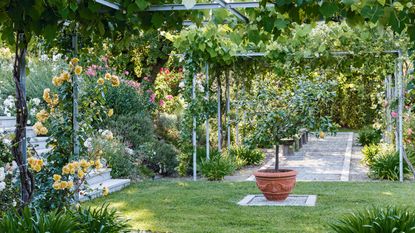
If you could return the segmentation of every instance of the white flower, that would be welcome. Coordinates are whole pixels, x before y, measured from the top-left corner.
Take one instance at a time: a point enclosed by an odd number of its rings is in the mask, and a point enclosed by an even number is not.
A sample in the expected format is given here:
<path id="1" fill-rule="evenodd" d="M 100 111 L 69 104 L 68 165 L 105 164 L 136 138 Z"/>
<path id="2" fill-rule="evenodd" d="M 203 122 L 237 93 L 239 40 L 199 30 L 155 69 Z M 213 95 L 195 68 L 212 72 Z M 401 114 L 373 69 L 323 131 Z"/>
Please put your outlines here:
<path id="1" fill-rule="evenodd" d="M 46 54 L 42 54 L 40 57 L 40 60 L 43 61 L 47 61 L 48 60 L 48 56 Z"/>
<path id="2" fill-rule="evenodd" d="M 52 56 L 52 60 L 55 62 L 61 59 L 62 55 L 63 54 L 57 53 L 59 54 L 55 54 Z"/>
<path id="3" fill-rule="evenodd" d="M 11 140 L 6 138 L 5 137 L 2 141 L 2 143 L 8 146 L 11 146 Z"/>
<path id="4" fill-rule="evenodd" d="M 183 82 L 182 80 L 179 84 L 179 88 L 184 88 L 185 86 L 184 80 Z"/>
<path id="5" fill-rule="evenodd" d="M 4 167 L 1 167 L 0 170 L 0 182 L 4 181 L 5 177 L 5 172 Z"/>
<path id="6" fill-rule="evenodd" d="M 134 155 L 134 150 L 131 149 L 127 147 L 126 146 L 125 151 L 128 155 Z"/>
<path id="7" fill-rule="evenodd" d="M 32 101 L 34 105 L 38 106 L 41 102 L 42 101 L 38 98 L 33 98 Z"/>
<path id="8" fill-rule="evenodd" d="M 4 190 L 6 187 L 6 183 L 4 182 L 0 182 L 0 192 Z"/>
<path id="9" fill-rule="evenodd" d="M 204 86 L 202 84 L 198 84 L 198 88 L 199 92 L 203 93 L 204 91 Z"/>
<path id="10" fill-rule="evenodd" d="M 105 130 L 100 134 L 107 140 L 112 140 L 113 138 L 113 133 L 109 130 Z"/>
<path id="11" fill-rule="evenodd" d="M 92 138 L 87 138 L 84 143 L 83 145 L 87 148 L 88 148 L 89 151 L 92 147 Z"/>
<path id="12" fill-rule="evenodd" d="M 17 203 L 15 200 L 12 202 L 13 207 L 16 207 Z"/>

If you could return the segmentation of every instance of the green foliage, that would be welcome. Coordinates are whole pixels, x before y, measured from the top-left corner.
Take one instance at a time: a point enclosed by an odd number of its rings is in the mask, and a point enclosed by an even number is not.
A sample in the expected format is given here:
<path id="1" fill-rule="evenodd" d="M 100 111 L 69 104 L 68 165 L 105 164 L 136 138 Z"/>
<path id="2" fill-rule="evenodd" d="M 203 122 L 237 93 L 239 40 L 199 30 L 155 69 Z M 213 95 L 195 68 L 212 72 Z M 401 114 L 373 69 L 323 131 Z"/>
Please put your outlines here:
<path id="1" fill-rule="evenodd" d="M 236 165 L 237 166 L 234 159 L 229 156 L 223 156 L 219 154 L 220 155 L 217 155 L 211 156 L 209 160 L 203 160 L 200 167 L 201 169 L 202 175 L 211 181 L 223 180 L 224 176 L 232 174 L 236 169 Z"/>
<path id="2" fill-rule="evenodd" d="M 363 156 L 362 162 L 368 165 L 372 164 L 376 156 L 380 153 L 381 149 L 379 145 L 375 144 L 370 144 L 372 145 L 368 145 L 364 146 L 362 150 Z"/>
<path id="3" fill-rule="evenodd" d="M 231 147 L 231 148 L 228 153 L 230 157 L 235 158 L 237 158 L 243 161 L 245 166 L 246 165 L 257 165 L 261 163 L 265 158 L 265 155 L 261 150 L 257 149 L 252 149 L 248 147 L 244 146 L 234 146 L 236 147 Z"/>
<path id="4" fill-rule="evenodd" d="M 330 224 L 331 228 L 338 233 L 353 233 L 357 232 L 362 233 L 389 232 L 415 232 L 415 212 L 407 208 L 392 206 L 385 207 L 373 207 L 362 211 L 358 211 L 344 216 L 340 219 L 335 222 Z"/>
<path id="5" fill-rule="evenodd" d="M 102 151 L 102 157 L 106 160 L 108 164 L 111 169 L 111 176 L 114 178 L 126 177 L 133 178 L 137 176 L 137 171 L 138 169 L 135 164 L 137 159 L 134 155 L 135 152 L 127 147 L 116 139 L 110 141 L 102 139 L 101 137 L 97 137 L 92 140 L 92 147 L 96 151 Z"/>
<path id="6" fill-rule="evenodd" d="M 123 143 L 134 149 L 138 149 L 142 145 L 147 142 L 152 142 L 155 138 L 154 128 L 153 123 L 150 116 L 147 112 L 143 111 L 132 114 L 126 115 L 121 115 L 115 116 L 108 122 L 108 126 L 115 134 L 120 136 Z"/>
<path id="7" fill-rule="evenodd" d="M 366 146 L 371 144 L 375 144 L 379 143 L 382 137 L 381 132 L 381 131 L 370 127 L 366 127 L 360 131 L 357 139 L 359 143 L 363 146 Z"/>
<path id="8" fill-rule="evenodd" d="M 180 138 L 179 124 L 179 120 L 180 118 L 176 115 L 164 113 L 160 113 L 157 117 L 156 122 L 156 129 L 157 135 L 168 141 L 170 143 L 177 145 Z"/>
<path id="9" fill-rule="evenodd" d="M 0 219 L 0 232 L 5 233 L 73 233 L 79 233 L 83 232 L 79 227 L 79 223 L 67 212 L 63 211 L 57 212 L 59 211 L 46 212 L 38 210 L 32 210 L 26 207 L 22 210 L 21 214 L 15 210 L 5 213 Z"/>
<path id="10" fill-rule="evenodd" d="M 108 207 L 108 204 L 104 204 L 97 208 L 88 207 L 86 208 L 81 207 L 74 211 L 73 211 L 72 215 L 75 220 L 79 225 L 79 229 L 83 232 L 116 233 L 129 232 L 129 226 L 124 219 L 117 214 L 116 210 Z"/>
<path id="11" fill-rule="evenodd" d="M 56 210 L 48 212 L 36 209 L 30 209 L 26 206 L 20 213 L 16 210 L 12 210 L 5 213 L 0 217 L 0 232 L 5 233 L 79 233 L 90 232 L 111 233 L 128 232 L 128 225 L 124 219 L 120 218 L 114 209 L 111 209 L 105 204 L 97 208 L 83 208 L 81 207 L 74 211 L 66 210 Z"/>
<path id="12" fill-rule="evenodd" d="M 125 82 L 122 82 L 120 86 L 116 89 L 109 89 L 106 97 L 107 103 L 109 107 L 114 109 L 115 115 L 123 115 L 123 116 L 132 114 L 136 114 L 142 112 L 147 112 L 153 106 L 150 102 L 147 94 L 139 92 L 138 90 L 127 84 L 133 81 L 129 81 Z"/>
<path id="13" fill-rule="evenodd" d="M 399 180 L 399 153 L 397 152 L 394 152 L 390 153 L 385 153 L 379 154 L 374 158 L 372 163 L 369 166 L 370 171 L 369 176 L 378 179 L 392 180 L 393 181 Z M 410 172 L 408 167 L 404 161 L 404 174 L 406 174 Z"/>
<path id="14" fill-rule="evenodd" d="M 164 175 L 170 175 L 175 174 L 178 163 L 177 156 L 179 152 L 173 145 L 166 143 L 162 141 L 154 140 L 156 141 L 149 142 L 142 144 L 139 148 L 140 160 L 143 162 L 141 163 L 155 172 Z"/>

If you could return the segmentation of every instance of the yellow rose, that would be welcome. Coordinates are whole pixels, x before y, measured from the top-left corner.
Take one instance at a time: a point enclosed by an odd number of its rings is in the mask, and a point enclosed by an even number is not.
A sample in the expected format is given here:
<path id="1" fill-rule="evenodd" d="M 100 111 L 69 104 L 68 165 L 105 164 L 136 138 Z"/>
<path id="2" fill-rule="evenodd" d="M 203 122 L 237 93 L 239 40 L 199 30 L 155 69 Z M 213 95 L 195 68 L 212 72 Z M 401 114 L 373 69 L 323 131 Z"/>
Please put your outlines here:
<path id="1" fill-rule="evenodd" d="M 83 179 L 85 175 L 86 174 L 82 171 L 84 170 L 78 170 L 78 171 L 77 175 L 79 179 Z"/>
<path id="2" fill-rule="evenodd" d="M 45 110 L 43 109 L 36 114 L 36 119 L 41 122 L 43 123 L 44 122 L 48 119 L 49 115 L 49 113 Z"/>
<path id="3" fill-rule="evenodd" d="M 80 162 L 80 166 L 84 168 L 87 168 L 91 165 L 84 159 L 83 158 Z"/>
<path id="4" fill-rule="evenodd" d="M 54 98 L 52 103 L 50 103 L 54 106 L 56 106 L 59 102 L 59 96 L 56 94 L 54 94 Z"/>
<path id="5" fill-rule="evenodd" d="M 27 160 L 30 165 L 33 165 L 35 163 L 35 159 L 33 157 L 29 157 Z"/>
<path id="6" fill-rule="evenodd" d="M 65 176 L 65 174 L 69 174 L 70 172 L 70 168 L 66 165 L 62 168 L 62 172 Z"/>
<path id="7" fill-rule="evenodd" d="M 80 75 L 82 72 L 82 67 L 80 66 L 76 66 L 75 69 L 75 73 L 76 75 Z"/>
<path id="8" fill-rule="evenodd" d="M 112 117 L 114 113 L 114 110 L 113 109 L 109 109 L 107 115 L 109 116 L 107 117 Z"/>
<path id="9" fill-rule="evenodd" d="M 54 174 L 53 176 L 53 180 L 56 182 L 61 180 L 61 176 L 57 174 Z"/>
<path id="10" fill-rule="evenodd" d="M 74 185 L 73 181 L 68 181 L 67 184 L 67 188 L 70 189 L 74 186 Z"/>
<path id="11" fill-rule="evenodd" d="M 63 72 L 61 75 L 61 80 L 69 82 L 71 79 L 70 78 L 70 74 L 67 72 Z"/>
<path id="12" fill-rule="evenodd" d="M 33 125 L 34 134 L 35 133 L 37 135 L 46 135 L 48 132 L 47 128 L 43 126 L 43 124 L 39 121 L 37 122 Z"/>
<path id="13" fill-rule="evenodd" d="M 105 82 L 106 81 L 102 78 L 99 78 L 97 81 L 98 86 L 99 85 L 103 85 Z"/>
<path id="14" fill-rule="evenodd" d="M 105 75 L 105 79 L 108 80 L 112 79 L 111 78 L 111 74 L 107 73 Z"/>
<path id="15" fill-rule="evenodd" d="M 76 58 L 72 58 L 70 62 L 72 65 L 76 65 L 79 61 L 79 59 L 75 57 Z"/>
<path id="16" fill-rule="evenodd" d="M 51 89 L 47 88 L 45 89 L 44 90 L 43 94 L 43 98 L 48 104 L 50 100 L 50 90 Z"/>
<path id="17" fill-rule="evenodd" d="M 53 187 L 55 190 L 59 190 L 61 187 L 61 183 L 58 181 L 53 183 Z"/>
<path id="18" fill-rule="evenodd" d="M 104 187 L 102 191 L 103 196 L 107 196 L 109 193 L 109 191 L 108 187 Z"/>
<path id="19" fill-rule="evenodd" d="M 40 172 L 41 170 L 41 166 L 37 165 L 36 164 L 33 168 L 34 171 L 36 172 Z"/>
<path id="20" fill-rule="evenodd" d="M 58 87 L 62 85 L 63 83 L 63 79 L 62 81 L 61 77 L 56 76 L 52 78 L 52 83 L 53 85 Z"/>
<path id="21" fill-rule="evenodd" d="M 65 181 L 63 181 L 59 184 L 61 184 L 60 187 L 61 189 L 65 189 L 67 187 L 68 183 Z"/>
<path id="22" fill-rule="evenodd" d="M 36 164 L 40 166 L 43 166 L 44 163 L 43 160 L 40 159 L 36 161 Z"/>
<path id="23" fill-rule="evenodd" d="M 111 83 L 113 87 L 118 87 L 120 84 L 120 80 L 118 76 L 114 75 L 112 75 L 111 78 Z"/>

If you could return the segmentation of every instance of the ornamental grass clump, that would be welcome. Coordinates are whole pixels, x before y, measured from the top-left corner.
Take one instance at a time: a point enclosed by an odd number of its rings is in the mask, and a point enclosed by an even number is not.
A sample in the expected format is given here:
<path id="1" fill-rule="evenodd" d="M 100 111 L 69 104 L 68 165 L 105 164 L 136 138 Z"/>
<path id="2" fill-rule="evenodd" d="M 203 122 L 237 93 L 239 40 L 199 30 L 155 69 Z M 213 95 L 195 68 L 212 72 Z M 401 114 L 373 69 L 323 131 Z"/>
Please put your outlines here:
<path id="1" fill-rule="evenodd" d="M 389 206 L 385 207 L 374 207 L 352 213 L 344 216 L 340 219 L 328 225 L 336 232 L 339 233 L 372 233 L 385 232 L 408 233 L 415 232 L 415 212 L 407 208 L 398 207 L 394 206 Z"/>

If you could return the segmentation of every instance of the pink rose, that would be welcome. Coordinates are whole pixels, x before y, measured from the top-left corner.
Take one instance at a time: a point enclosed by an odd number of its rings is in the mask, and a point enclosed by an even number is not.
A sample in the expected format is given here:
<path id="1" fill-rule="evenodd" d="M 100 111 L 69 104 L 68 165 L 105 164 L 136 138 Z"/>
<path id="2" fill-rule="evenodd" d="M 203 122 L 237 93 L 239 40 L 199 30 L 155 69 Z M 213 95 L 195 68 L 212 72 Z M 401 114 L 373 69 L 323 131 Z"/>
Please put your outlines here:
<path id="1" fill-rule="evenodd" d="M 129 75 L 129 71 L 125 70 L 124 73 L 125 75 Z"/>
<path id="2" fill-rule="evenodd" d="M 391 111 L 391 115 L 393 118 L 397 118 L 398 117 L 398 113 L 394 111 L 392 113 Z"/>
<path id="3" fill-rule="evenodd" d="M 153 92 L 153 94 L 151 94 L 150 98 L 150 102 L 154 103 L 155 101 L 156 96 Z"/>
<path id="4" fill-rule="evenodd" d="M 161 101 L 160 99 L 159 104 L 162 108 L 165 104 L 166 103 L 162 100 Z"/>
<path id="5" fill-rule="evenodd" d="M 413 131 L 411 128 L 408 128 L 407 131 L 408 135 L 412 135 Z"/>
<path id="6" fill-rule="evenodd" d="M 88 67 L 87 71 L 84 73 L 90 77 L 95 77 L 97 74 L 95 70 L 91 67 Z"/>
<path id="7" fill-rule="evenodd" d="M 168 100 L 172 100 L 173 98 L 173 96 L 171 95 L 167 95 L 165 98 Z"/>

